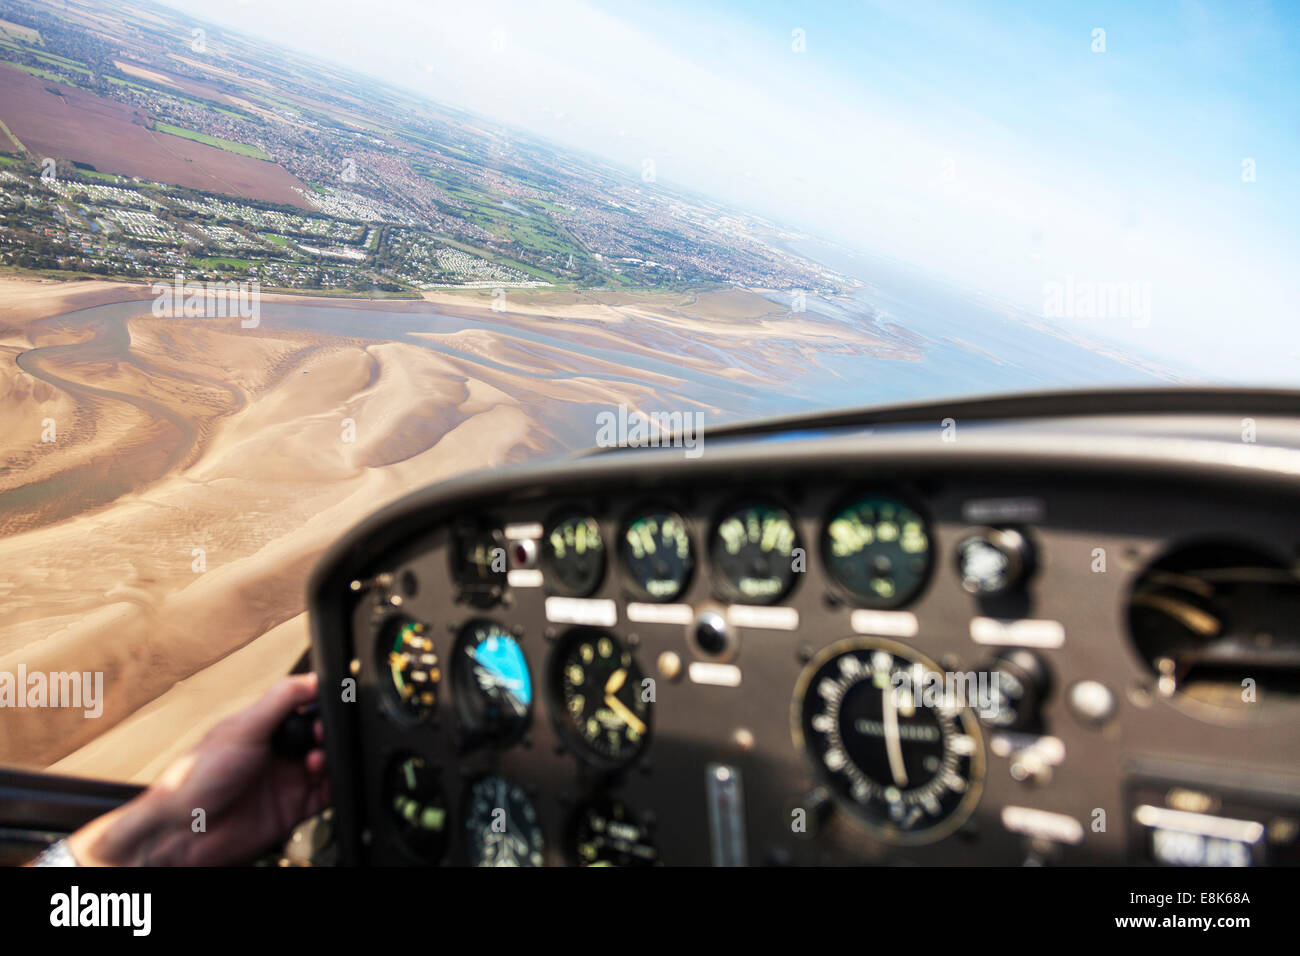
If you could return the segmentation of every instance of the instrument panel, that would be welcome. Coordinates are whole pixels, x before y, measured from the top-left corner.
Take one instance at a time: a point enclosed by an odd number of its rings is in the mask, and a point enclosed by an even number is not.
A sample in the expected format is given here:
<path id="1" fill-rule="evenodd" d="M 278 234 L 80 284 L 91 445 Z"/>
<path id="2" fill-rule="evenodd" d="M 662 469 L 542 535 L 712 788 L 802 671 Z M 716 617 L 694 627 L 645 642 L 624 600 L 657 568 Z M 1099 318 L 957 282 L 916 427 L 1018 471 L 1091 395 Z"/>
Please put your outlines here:
<path id="1" fill-rule="evenodd" d="M 340 825 L 351 834 L 351 863 L 477 865 L 1201 864 L 1294 862 L 1300 843 L 1300 630 L 1296 560 L 1300 544 L 1294 479 L 1152 470 L 1098 459 L 1079 469 L 1022 457 L 940 460 L 835 438 L 837 444 L 740 441 L 693 462 L 667 451 L 624 452 L 452 484 L 380 515 L 345 541 L 312 583 L 316 668 L 343 699 L 324 707 Z"/>

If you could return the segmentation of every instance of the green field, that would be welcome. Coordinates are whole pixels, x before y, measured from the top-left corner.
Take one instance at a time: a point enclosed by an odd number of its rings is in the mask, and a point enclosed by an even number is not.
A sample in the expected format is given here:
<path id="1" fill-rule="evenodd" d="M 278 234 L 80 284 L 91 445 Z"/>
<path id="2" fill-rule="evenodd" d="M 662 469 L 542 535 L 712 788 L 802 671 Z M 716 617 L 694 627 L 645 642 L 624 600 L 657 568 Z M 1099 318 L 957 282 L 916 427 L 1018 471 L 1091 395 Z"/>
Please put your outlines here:
<path id="1" fill-rule="evenodd" d="M 4 34 L 0 32 L 0 51 L 7 50 L 33 57 L 45 65 L 58 69 L 67 70 L 88 78 L 91 72 L 85 65 L 73 60 L 47 52 L 41 49 L 17 43 Z M 17 63 L 10 62 L 9 65 L 31 72 L 33 68 L 23 66 Z"/>
<path id="2" fill-rule="evenodd" d="M 12 133 L 4 122 L 0 120 L 0 133 L 14 145 L 18 153 L 25 153 L 26 149 L 16 136 Z M 0 139 L 0 148 L 3 148 L 3 139 Z"/>
<path id="3" fill-rule="evenodd" d="M 68 81 L 66 77 L 39 68 L 16 63 L 8 63 L 7 65 L 44 79 L 65 83 Z"/>
<path id="4" fill-rule="evenodd" d="M 0 20 L 0 36 L 11 37 L 29 44 L 42 44 L 43 41 L 38 31 L 33 28 L 20 25 L 4 20 Z"/>
<path id="5" fill-rule="evenodd" d="M 189 262 L 192 267 L 208 270 L 225 270 L 247 268 L 252 264 L 252 260 L 228 257 L 191 257 Z"/>
<path id="6" fill-rule="evenodd" d="M 155 95 L 161 93 L 191 105 L 215 110 L 230 117 L 247 121 L 257 121 L 256 117 L 244 112 L 225 107 L 215 103 L 180 94 L 171 89 L 155 84 L 148 84 L 126 80 L 116 76 L 106 75 L 103 77 L 112 85 L 128 87 L 142 93 Z"/>
<path id="7" fill-rule="evenodd" d="M 157 122 L 154 127 L 157 131 L 173 135 L 219 148 L 237 154 L 261 160 L 270 160 L 270 156 L 257 147 L 223 139 L 162 122 Z"/>
<path id="8" fill-rule="evenodd" d="M 549 217 L 555 206 L 535 200 L 510 196 L 483 189 L 460 172 L 438 167 L 419 168 L 420 173 L 466 207 L 455 208 L 454 213 L 500 237 L 507 242 L 516 244 L 523 253 L 537 257 L 551 256 L 563 262 L 571 255 L 577 264 L 590 260 L 586 250 L 565 230 Z M 523 271 L 555 282 L 559 277 L 537 268 L 515 263 Z M 476 254 L 484 256 L 483 250 L 476 250 Z"/>
<path id="9" fill-rule="evenodd" d="M 76 173 L 89 178 L 99 180 L 108 183 L 116 183 L 122 178 L 117 174 L 110 173 L 92 169 L 82 169 L 78 168 Z"/>

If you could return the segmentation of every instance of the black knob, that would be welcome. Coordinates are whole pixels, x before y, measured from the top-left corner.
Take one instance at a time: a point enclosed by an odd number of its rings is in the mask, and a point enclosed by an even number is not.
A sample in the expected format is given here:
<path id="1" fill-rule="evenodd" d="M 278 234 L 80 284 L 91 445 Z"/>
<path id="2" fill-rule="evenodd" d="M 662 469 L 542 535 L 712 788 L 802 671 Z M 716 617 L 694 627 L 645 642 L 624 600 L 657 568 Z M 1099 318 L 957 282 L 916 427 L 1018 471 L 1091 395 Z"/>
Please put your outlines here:
<path id="1" fill-rule="evenodd" d="M 991 698 L 980 712 L 981 719 L 990 727 L 1002 730 L 1035 730 L 1041 726 L 1041 706 L 1051 688 L 1050 673 L 1045 663 L 1033 652 L 1023 649 L 1013 649 L 998 655 L 985 667 L 990 679 Z"/>
<path id="2" fill-rule="evenodd" d="M 1021 585 L 1033 569 L 1033 549 L 1028 539 L 1019 531 L 1009 528 L 989 528 L 973 534 L 962 540 L 957 547 L 957 568 L 963 588 L 970 593 L 982 597 L 1006 594 Z"/>
<path id="3" fill-rule="evenodd" d="M 694 622 L 693 638 L 697 648 L 703 655 L 711 657 L 726 657 L 733 649 L 734 639 L 723 613 L 711 610 L 702 610 L 697 615 Z"/>
<path id="4" fill-rule="evenodd" d="M 314 725 L 319 716 L 319 704 L 314 702 L 287 716 L 273 731 L 271 742 L 273 752 L 279 756 L 295 758 L 304 756 L 316 746 L 314 731 Z"/>

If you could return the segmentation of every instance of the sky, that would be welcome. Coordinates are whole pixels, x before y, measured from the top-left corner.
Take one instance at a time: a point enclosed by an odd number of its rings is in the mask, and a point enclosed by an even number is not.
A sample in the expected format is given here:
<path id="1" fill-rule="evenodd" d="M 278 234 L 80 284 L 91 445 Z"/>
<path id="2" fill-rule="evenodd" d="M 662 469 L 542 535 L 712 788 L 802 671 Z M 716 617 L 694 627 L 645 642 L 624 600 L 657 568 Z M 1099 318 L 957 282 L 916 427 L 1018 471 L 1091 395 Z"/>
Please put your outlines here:
<path id="1" fill-rule="evenodd" d="M 989 2 L 976 4 L 905 0 L 776 3 L 759 0 L 472 2 L 399 0 L 171 0 L 169 6 L 301 50 L 610 160 L 637 176 L 649 158 L 661 183 L 682 186 L 856 249 L 901 260 L 1038 315 L 1058 308 L 1050 290 L 1126 286 L 1148 314 L 1066 314 L 1065 324 L 1237 381 L 1300 384 L 1300 2 Z"/>

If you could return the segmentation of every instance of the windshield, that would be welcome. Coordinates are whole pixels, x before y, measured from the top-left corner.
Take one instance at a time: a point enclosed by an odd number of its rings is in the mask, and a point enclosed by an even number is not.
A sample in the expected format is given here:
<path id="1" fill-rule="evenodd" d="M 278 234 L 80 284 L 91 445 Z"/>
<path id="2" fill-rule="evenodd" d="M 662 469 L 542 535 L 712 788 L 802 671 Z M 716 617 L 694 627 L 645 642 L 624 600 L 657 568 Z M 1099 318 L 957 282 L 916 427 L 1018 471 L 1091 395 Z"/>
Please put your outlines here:
<path id="1" fill-rule="evenodd" d="M 308 572 L 341 530 L 418 486 L 467 471 L 619 442 L 604 427 L 630 417 L 714 425 L 775 414 L 1025 389 L 1297 383 L 1297 68 L 1294 11 L 1286 4 L 1077 4 L 462 3 L 334 0 L 0 3 L 0 762 L 58 772 L 148 781 L 169 758 L 300 661 L 308 642 L 302 596 Z"/>

